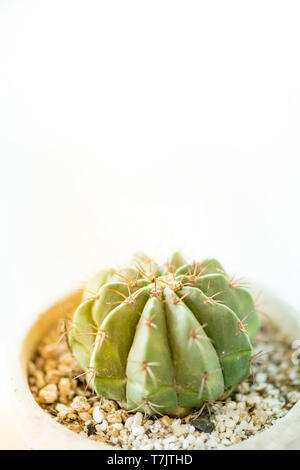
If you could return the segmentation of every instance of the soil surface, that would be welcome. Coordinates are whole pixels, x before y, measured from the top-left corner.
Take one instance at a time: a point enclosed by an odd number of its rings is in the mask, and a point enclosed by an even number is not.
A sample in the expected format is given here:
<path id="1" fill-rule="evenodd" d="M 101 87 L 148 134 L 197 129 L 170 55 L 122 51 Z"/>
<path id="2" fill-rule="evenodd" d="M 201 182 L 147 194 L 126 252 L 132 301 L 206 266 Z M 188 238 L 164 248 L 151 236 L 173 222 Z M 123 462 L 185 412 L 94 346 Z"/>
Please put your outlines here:
<path id="1" fill-rule="evenodd" d="M 233 394 L 223 401 L 208 402 L 201 409 L 182 419 L 175 419 L 165 416 L 150 418 L 139 412 L 131 413 L 123 409 L 115 402 L 95 395 L 86 385 L 86 377 L 78 367 L 74 358 L 69 350 L 64 333 L 63 321 L 59 322 L 41 341 L 28 367 L 28 378 L 31 390 L 38 404 L 57 421 L 77 433 L 81 433 L 91 439 L 108 443 L 122 449 L 162 449 L 166 450 L 183 449 L 220 449 L 240 442 L 270 427 L 279 419 L 286 415 L 300 398 L 300 367 L 292 361 L 293 350 L 291 344 L 285 340 L 269 319 L 263 317 L 263 326 L 258 336 L 254 351 L 252 376 L 237 387 Z"/>

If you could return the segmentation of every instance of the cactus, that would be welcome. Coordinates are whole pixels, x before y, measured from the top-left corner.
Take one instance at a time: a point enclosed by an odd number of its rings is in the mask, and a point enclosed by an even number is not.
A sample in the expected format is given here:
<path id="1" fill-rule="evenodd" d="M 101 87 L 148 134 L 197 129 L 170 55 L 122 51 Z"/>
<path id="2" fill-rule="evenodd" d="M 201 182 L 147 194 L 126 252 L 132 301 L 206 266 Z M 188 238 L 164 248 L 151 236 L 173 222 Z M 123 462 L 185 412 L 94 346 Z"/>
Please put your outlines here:
<path id="1" fill-rule="evenodd" d="M 199 407 L 206 401 L 218 399 L 249 375 L 253 341 L 261 323 L 250 294 L 241 283 L 229 278 L 218 261 L 211 258 L 198 263 L 187 264 L 180 253 L 175 253 L 163 267 L 141 254 L 135 256 L 126 269 L 118 271 L 105 270 L 98 273 L 87 288 L 83 301 L 75 312 L 69 334 L 69 344 L 81 368 L 87 373 L 88 381 L 98 394 L 117 401 L 129 410 L 139 410 L 149 415 L 166 414 L 173 416 L 182 416 Z"/>

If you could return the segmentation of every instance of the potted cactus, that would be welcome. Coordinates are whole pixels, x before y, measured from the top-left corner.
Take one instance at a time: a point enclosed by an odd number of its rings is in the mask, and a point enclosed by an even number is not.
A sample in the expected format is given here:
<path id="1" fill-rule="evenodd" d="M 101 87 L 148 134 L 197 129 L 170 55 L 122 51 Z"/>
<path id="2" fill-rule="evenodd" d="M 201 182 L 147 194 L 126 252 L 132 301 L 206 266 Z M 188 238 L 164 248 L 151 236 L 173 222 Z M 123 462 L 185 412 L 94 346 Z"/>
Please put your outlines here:
<path id="1" fill-rule="evenodd" d="M 256 338 L 261 334 L 261 320 L 251 294 L 243 282 L 230 277 L 218 261 L 213 259 L 189 263 L 179 253 L 175 253 L 165 264 L 160 265 L 143 254 L 138 254 L 122 269 L 105 269 L 98 272 L 85 287 L 84 291 L 74 291 L 40 315 L 26 334 L 21 337 L 13 353 L 15 364 L 12 380 L 13 386 L 14 407 L 26 441 L 33 448 L 77 449 L 110 448 L 107 443 L 119 445 L 133 422 L 135 427 L 132 432 L 140 447 L 125 444 L 122 448 L 148 448 L 142 446 L 145 429 L 140 425 L 142 420 L 151 437 L 161 428 L 161 434 L 174 443 L 173 432 L 178 446 L 169 448 L 214 448 L 214 438 L 207 447 L 201 435 L 207 436 L 216 426 L 220 435 L 224 435 L 221 422 L 207 422 L 204 427 L 197 427 L 192 418 L 198 417 L 206 407 L 216 404 L 220 414 L 228 413 L 230 427 L 235 420 L 243 435 L 241 440 L 232 435 L 231 448 L 300 448 L 300 438 L 297 422 L 300 418 L 300 403 L 296 404 L 298 392 L 292 391 L 288 411 L 281 408 L 277 414 L 272 412 L 289 389 L 264 388 L 264 384 L 258 383 L 257 390 L 266 396 L 261 407 L 254 412 L 259 425 L 253 428 L 249 413 L 256 407 L 257 396 L 243 395 L 243 388 L 248 387 L 247 380 L 252 377 Z M 268 315 L 267 323 L 276 324 L 277 331 L 287 339 L 285 343 L 278 341 L 280 356 L 300 334 L 299 316 L 289 307 L 267 293 L 262 301 L 262 308 Z M 38 356 L 36 377 L 28 377 L 28 365 L 37 352 L 39 343 L 61 319 L 68 317 L 64 346 L 60 352 L 67 362 L 62 365 L 58 361 L 54 371 L 49 370 L 49 344 L 45 358 Z M 86 385 L 70 391 L 70 400 L 63 396 L 63 387 L 72 382 L 68 377 L 74 376 L 71 363 L 76 362 L 78 381 L 72 379 L 77 387 L 82 381 Z M 286 377 L 293 377 L 296 391 L 299 380 L 296 368 L 289 372 L 286 361 L 281 369 L 286 371 L 280 385 Z M 282 373 L 277 357 L 277 369 L 267 364 L 264 370 L 278 370 L 278 379 Z M 97 398 L 102 397 L 109 409 L 101 410 Z M 66 417 L 69 429 L 60 425 L 62 412 Z M 279 397 L 276 402 L 268 401 L 267 391 Z M 57 418 L 51 420 L 41 407 Z M 274 425 L 269 424 L 275 415 L 279 418 Z M 41 363 L 47 372 L 39 370 Z M 244 422 L 249 433 L 243 431 Z M 198 432 L 198 440 L 191 441 Z M 101 442 L 89 440 L 87 435 Z M 265 406 L 269 407 L 266 413 L 262 412 Z M 68 431 L 77 427 L 76 433 Z M 266 414 L 270 414 L 265 426 Z M 51 391 L 54 398 L 48 399 Z M 72 421 L 77 417 L 79 424 Z M 56 350 L 56 342 L 51 345 Z M 239 412 L 243 418 L 236 417 Z"/>
<path id="2" fill-rule="evenodd" d="M 260 321 L 251 296 L 236 280 L 230 279 L 218 261 L 211 259 L 198 263 L 189 264 L 176 252 L 169 262 L 161 267 L 145 256 L 137 256 L 125 269 L 118 271 L 100 271 L 88 286 L 84 301 L 75 312 L 69 334 L 69 344 L 82 369 L 88 372 L 88 380 L 98 394 L 125 404 L 127 409 L 141 411 L 148 414 L 166 414 L 174 416 L 182 416 L 201 406 L 206 400 L 217 400 L 227 391 L 250 375 L 252 345 L 260 325 Z"/>

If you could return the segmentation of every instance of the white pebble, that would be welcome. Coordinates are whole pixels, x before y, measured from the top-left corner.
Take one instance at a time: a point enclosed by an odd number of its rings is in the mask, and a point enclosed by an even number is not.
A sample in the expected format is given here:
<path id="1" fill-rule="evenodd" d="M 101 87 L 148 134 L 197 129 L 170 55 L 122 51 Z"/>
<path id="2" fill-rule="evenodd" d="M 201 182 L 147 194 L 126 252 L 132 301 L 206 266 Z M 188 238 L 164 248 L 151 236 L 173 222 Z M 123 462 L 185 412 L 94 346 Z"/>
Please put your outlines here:
<path id="1" fill-rule="evenodd" d="M 93 418 L 97 423 L 101 423 L 104 419 L 105 417 L 104 413 L 100 408 L 99 406 L 96 406 L 93 411 Z"/>
<path id="2" fill-rule="evenodd" d="M 261 372 L 256 374 L 256 382 L 260 384 L 265 383 L 267 379 L 267 375 L 265 373 Z"/>
<path id="3" fill-rule="evenodd" d="M 187 434 L 189 431 L 189 425 L 178 425 L 174 426 L 171 427 L 173 427 L 173 431 L 175 435 L 179 436 L 185 434 Z"/>
<path id="4" fill-rule="evenodd" d="M 133 422 L 135 426 L 140 426 L 142 424 L 143 418 L 143 414 L 141 412 L 137 412 L 134 417 L 134 418 Z"/>
<path id="5" fill-rule="evenodd" d="M 97 432 L 99 431 L 103 432 L 107 430 L 108 424 L 106 420 L 102 420 L 104 421 L 100 424 L 97 424 L 95 427 Z"/>
<path id="6" fill-rule="evenodd" d="M 137 426 L 133 425 L 132 427 L 132 431 L 133 435 L 137 436 L 141 435 L 145 433 L 145 431 L 144 427 L 139 425 Z"/>
<path id="7" fill-rule="evenodd" d="M 56 406 L 56 410 L 58 413 L 58 417 L 63 419 L 64 417 L 65 419 L 66 415 L 72 411 L 71 408 L 63 404 L 59 403 Z"/>
<path id="8" fill-rule="evenodd" d="M 113 428 L 118 430 L 122 430 L 123 428 L 123 424 L 121 423 L 116 423 L 112 425 Z"/>
<path id="9" fill-rule="evenodd" d="M 127 418 L 127 419 L 125 423 L 125 427 L 130 430 L 131 430 L 134 422 L 134 417 L 131 417 Z"/>
<path id="10" fill-rule="evenodd" d="M 229 418 L 227 420 L 226 418 L 225 425 L 228 428 L 234 428 L 235 424 L 235 421 L 233 419 Z"/>
<path id="11" fill-rule="evenodd" d="M 209 439 L 206 443 L 206 445 L 210 447 L 211 448 L 216 448 L 218 444 L 218 442 L 214 439 L 210 438 L 212 439 Z"/>

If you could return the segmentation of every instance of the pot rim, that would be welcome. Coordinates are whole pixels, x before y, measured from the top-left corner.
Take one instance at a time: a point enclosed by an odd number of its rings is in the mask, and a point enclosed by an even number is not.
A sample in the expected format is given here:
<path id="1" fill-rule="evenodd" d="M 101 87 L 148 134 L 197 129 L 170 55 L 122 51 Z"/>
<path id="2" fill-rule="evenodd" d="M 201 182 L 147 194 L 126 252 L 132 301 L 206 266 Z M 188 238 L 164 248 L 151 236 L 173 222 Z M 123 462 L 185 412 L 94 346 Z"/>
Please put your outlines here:
<path id="1" fill-rule="evenodd" d="M 87 437 L 76 433 L 56 421 L 37 404 L 30 390 L 27 379 L 27 363 L 39 339 L 56 320 L 65 314 L 68 306 L 74 308 L 75 304 L 79 303 L 82 292 L 77 290 L 72 290 L 67 294 L 58 297 L 58 301 L 53 302 L 40 313 L 34 317 L 34 320 L 18 331 L 10 349 L 10 357 L 12 365 L 9 380 L 12 411 L 21 435 L 28 448 L 36 450 L 60 450 L 64 449 L 73 450 L 117 450 L 118 448 L 109 444 L 91 440 Z M 260 449 L 300 449 L 300 401 L 282 418 L 277 420 L 275 424 L 240 443 L 227 447 L 231 450 Z M 300 339 L 300 315 L 290 306 L 266 290 L 260 288 L 260 292 L 263 292 L 261 301 L 263 309 L 280 326 L 291 342 L 296 339 Z M 284 316 L 285 322 L 281 321 Z"/>

